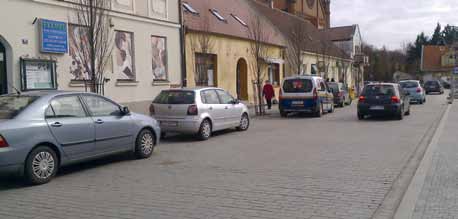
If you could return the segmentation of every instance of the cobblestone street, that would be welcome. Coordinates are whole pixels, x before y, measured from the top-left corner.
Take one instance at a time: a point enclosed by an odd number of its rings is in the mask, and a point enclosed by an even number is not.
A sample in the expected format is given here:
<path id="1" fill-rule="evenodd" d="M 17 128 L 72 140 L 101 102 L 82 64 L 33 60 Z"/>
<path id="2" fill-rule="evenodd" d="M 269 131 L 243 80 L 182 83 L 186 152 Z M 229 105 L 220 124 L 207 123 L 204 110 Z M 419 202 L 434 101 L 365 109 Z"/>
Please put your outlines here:
<path id="1" fill-rule="evenodd" d="M 445 96 L 431 95 L 425 105 L 412 105 L 412 114 L 402 121 L 381 119 L 357 120 L 355 104 L 319 118 L 292 116 L 285 119 L 274 113 L 268 117 L 253 119 L 251 129 L 246 132 L 229 131 L 218 133 L 208 141 L 202 142 L 186 136 L 173 136 L 163 140 L 152 157 L 146 160 L 134 160 L 127 156 L 121 155 L 89 163 L 64 168 L 54 181 L 46 185 L 31 187 L 24 186 L 17 180 L 2 178 L 0 185 L 0 218 L 155 218 L 222 218 L 269 218 L 273 219 L 288 218 L 371 218 L 383 202 L 394 182 L 432 124 L 440 118 L 444 108 Z"/>

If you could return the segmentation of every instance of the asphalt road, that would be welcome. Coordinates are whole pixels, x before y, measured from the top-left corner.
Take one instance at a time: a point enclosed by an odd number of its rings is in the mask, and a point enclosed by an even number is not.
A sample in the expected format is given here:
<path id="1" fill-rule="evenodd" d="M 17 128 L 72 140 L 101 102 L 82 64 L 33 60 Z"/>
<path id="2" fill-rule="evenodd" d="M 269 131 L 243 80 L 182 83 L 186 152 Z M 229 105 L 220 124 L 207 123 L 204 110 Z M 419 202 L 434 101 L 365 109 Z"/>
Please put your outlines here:
<path id="1" fill-rule="evenodd" d="M 439 118 L 445 103 L 445 96 L 428 96 L 426 105 L 413 105 L 411 115 L 400 121 L 381 118 L 357 121 L 355 104 L 320 118 L 293 116 L 286 119 L 273 112 L 269 117 L 253 119 L 251 129 L 246 132 L 227 131 L 218 133 L 208 141 L 200 142 L 188 136 L 175 136 L 165 139 L 149 160 L 132 160 L 130 156 L 122 155 L 84 164 L 64 168 L 52 182 L 46 185 L 31 187 L 24 186 L 16 179 L 0 178 L 0 218 L 172 218 L 270 218 L 274 219 L 293 218 L 372 218 L 392 188 L 393 184 L 433 123 Z"/>

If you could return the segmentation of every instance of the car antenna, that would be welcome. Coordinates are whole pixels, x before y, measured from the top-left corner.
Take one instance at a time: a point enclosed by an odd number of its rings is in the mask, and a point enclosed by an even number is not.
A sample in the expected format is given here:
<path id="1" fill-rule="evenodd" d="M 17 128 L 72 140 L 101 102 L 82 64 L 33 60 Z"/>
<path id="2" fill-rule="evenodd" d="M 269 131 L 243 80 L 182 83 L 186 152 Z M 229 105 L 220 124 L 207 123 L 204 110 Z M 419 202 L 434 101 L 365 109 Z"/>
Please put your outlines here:
<path id="1" fill-rule="evenodd" d="M 14 89 L 18 95 L 21 95 L 21 92 L 14 86 L 12 84 L 8 82 L 8 85 Z"/>

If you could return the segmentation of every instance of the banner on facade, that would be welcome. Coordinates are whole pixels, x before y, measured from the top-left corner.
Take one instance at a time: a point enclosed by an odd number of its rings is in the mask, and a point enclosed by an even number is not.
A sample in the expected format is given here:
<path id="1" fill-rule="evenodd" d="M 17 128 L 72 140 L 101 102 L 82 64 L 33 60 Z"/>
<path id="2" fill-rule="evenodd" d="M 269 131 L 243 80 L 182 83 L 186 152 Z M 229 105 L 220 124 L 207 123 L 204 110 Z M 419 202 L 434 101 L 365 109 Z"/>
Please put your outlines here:
<path id="1" fill-rule="evenodd" d="M 41 19 L 40 22 L 40 35 L 41 33 L 40 42 L 40 51 L 43 53 L 68 53 L 68 38 L 67 23 L 64 22 Z"/>

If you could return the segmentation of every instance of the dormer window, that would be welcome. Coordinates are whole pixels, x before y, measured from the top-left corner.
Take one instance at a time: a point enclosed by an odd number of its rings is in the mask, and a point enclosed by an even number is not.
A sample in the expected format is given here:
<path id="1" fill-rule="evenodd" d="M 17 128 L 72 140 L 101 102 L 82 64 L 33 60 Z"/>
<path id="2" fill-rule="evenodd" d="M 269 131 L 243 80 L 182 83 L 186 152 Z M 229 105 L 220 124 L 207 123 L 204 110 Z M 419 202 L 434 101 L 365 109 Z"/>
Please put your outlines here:
<path id="1" fill-rule="evenodd" d="M 225 22 L 227 22 L 225 18 L 220 14 L 219 13 L 216 9 L 210 9 L 210 11 L 214 16 L 218 18 L 218 20 Z"/>
<path id="2" fill-rule="evenodd" d="M 182 2 L 183 6 L 186 10 L 187 11 L 193 14 L 199 15 L 198 14 L 200 13 L 192 7 L 189 3 L 183 2 L 183 4 Z"/>
<path id="3" fill-rule="evenodd" d="M 246 22 L 241 19 L 241 18 L 234 14 L 231 14 L 231 16 L 241 24 L 246 27 L 248 26 Z"/>

